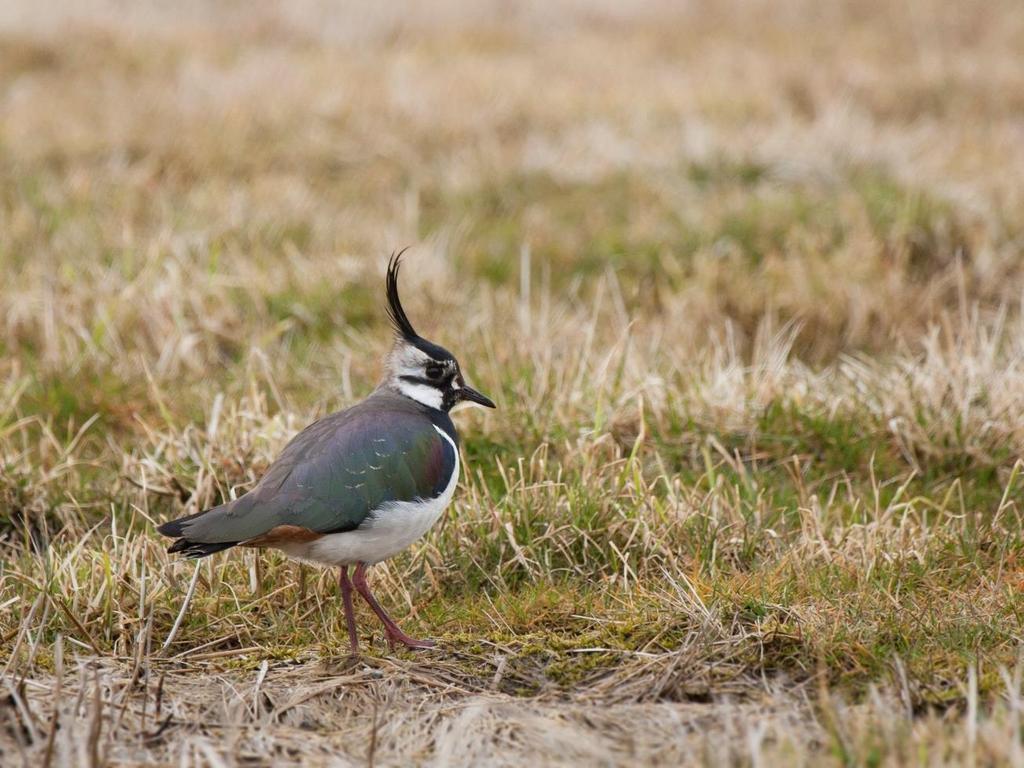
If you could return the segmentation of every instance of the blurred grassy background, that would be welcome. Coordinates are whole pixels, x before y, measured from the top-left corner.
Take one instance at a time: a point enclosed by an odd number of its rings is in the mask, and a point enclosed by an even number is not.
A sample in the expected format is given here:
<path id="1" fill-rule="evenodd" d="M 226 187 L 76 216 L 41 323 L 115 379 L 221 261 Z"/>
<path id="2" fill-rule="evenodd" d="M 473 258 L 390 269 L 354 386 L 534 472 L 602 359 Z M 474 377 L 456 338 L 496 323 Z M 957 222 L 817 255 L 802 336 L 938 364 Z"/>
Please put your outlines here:
<path id="1" fill-rule="evenodd" d="M 165 676 L 185 747 L 160 739 L 133 754 L 126 725 L 108 728 L 101 750 L 110 758 L 222 755 L 221 739 L 193 726 L 205 717 L 233 722 L 251 738 L 261 713 L 222 712 L 183 676 L 199 670 L 238 684 L 263 662 L 274 662 L 267 686 L 298 687 L 276 662 L 332 658 L 344 637 L 330 576 L 248 552 L 206 561 L 191 611 L 165 654 L 153 652 L 171 630 L 192 570 L 165 557 L 150 524 L 246 490 L 298 427 L 362 397 L 375 385 L 389 340 L 381 287 L 386 255 L 412 244 L 402 296 L 418 329 L 457 352 L 470 379 L 500 403 L 497 413 L 459 416 L 468 468 L 453 512 L 419 549 L 377 570 L 383 593 L 422 632 L 437 632 L 446 652 L 392 671 L 396 702 L 423 696 L 423 675 L 447 674 L 477 707 L 488 690 L 527 702 L 450 735 L 463 750 L 533 728 L 521 714 L 569 701 L 571 717 L 608 717 L 693 718 L 686 703 L 732 701 L 735 731 L 651 731 L 645 760 L 907 760 L 936 743 L 940 761 L 1019 755 L 1018 687 L 1006 683 L 1021 644 L 1019 467 L 1024 441 L 1021 297 L 1024 292 L 1024 13 L 1018 3 L 767 2 L 604 4 L 328 5 L 320 2 L 131 4 L 84 0 L 56 11 L 16 0 L 0 9 L 0 541 L 0 634 L 5 674 L 41 686 L 18 694 L 41 723 L 64 704 L 47 696 L 64 641 L 80 662 L 100 658 L 112 706 L 135 700 L 137 677 Z M 566 755 L 614 761 L 623 740 L 578 725 L 562 736 Z M 359 745 L 376 722 L 334 700 L 311 717 L 319 734 L 347 729 Z M 384 753 L 396 762 L 443 748 L 396 717 Z M 950 729 L 946 713 L 979 705 L 988 712 L 986 754 L 972 728 Z M 59 750 L 89 743 L 84 721 L 69 714 Z M 381 701 L 381 687 L 365 668 L 353 685 L 356 701 Z M 805 724 L 743 708 L 766 697 Z M 269 737 L 280 750 L 313 748 L 285 728 Z M 832 688 L 868 713 L 859 719 L 831 699 Z M 522 746 L 504 746 L 510 761 L 532 759 Z M 22 737 L 27 755 L 46 741 Z"/>

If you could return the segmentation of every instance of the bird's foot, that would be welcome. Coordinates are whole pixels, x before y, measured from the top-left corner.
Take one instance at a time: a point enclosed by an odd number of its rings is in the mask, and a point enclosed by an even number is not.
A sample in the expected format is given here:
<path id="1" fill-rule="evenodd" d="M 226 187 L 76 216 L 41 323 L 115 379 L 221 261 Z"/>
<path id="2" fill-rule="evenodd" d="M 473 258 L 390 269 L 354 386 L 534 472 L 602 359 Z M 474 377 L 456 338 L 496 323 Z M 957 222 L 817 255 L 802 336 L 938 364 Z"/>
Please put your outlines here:
<path id="1" fill-rule="evenodd" d="M 411 650 L 430 649 L 436 647 L 436 643 L 430 640 L 422 639 L 417 639 L 410 637 L 400 630 L 388 628 L 387 633 L 388 640 L 392 648 L 396 645 L 402 645 Z"/>

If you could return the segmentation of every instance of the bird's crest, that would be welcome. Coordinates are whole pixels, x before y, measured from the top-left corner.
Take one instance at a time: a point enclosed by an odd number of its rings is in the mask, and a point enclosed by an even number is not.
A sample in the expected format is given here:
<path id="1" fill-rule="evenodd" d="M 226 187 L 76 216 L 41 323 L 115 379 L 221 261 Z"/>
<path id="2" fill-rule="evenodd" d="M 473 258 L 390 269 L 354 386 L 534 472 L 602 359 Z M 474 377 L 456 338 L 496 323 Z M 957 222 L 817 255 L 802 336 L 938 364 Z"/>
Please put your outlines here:
<path id="1" fill-rule="evenodd" d="M 401 304 L 398 288 L 398 276 L 401 265 L 402 256 L 409 249 L 405 248 L 392 255 L 389 261 L 386 280 L 386 290 L 388 305 L 387 311 L 393 326 L 397 334 L 406 340 L 411 342 L 420 338 L 408 318 Z"/>

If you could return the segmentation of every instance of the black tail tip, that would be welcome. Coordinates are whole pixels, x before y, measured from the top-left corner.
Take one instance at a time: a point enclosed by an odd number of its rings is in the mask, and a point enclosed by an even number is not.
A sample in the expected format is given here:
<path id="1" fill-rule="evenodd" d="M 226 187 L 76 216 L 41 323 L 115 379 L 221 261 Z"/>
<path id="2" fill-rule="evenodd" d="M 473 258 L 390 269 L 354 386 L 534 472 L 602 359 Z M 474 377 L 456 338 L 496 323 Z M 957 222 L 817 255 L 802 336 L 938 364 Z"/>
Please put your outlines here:
<path id="1" fill-rule="evenodd" d="M 224 542 L 206 543 L 190 541 L 181 537 L 171 545 L 167 550 L 168 553 L 179 553 L 190 559 L 195 559 L 205 557 L 215 553 L 235 546 L 239 542 Z"/>
<path id="2" fill-rule="evenodd" d="M 178 537 L 182 536 L 182 520 L 172 520 L 159 525 L 156 530 L 162 535 L 170 537 Z"/>

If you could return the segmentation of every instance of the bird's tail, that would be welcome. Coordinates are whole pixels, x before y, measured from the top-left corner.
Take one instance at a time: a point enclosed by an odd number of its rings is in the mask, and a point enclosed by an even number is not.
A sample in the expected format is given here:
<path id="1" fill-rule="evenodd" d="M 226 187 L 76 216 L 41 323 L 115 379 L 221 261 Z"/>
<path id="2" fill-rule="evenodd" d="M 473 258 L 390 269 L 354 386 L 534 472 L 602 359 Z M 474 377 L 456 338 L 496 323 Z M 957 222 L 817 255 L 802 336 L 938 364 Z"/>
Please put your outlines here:
<path id="1" fill-rule="evenodd" d="M 188 536 L 188 524 L 209 513 L 221 509 L 221 507 L 214 508 L 166 522 L 158 526 L 157 531 L 163 535 L 177 539 L 168 549 L 168 553 L 180 553 L 191 559 L 201 558 L 237 545 L 239 541 L 219 542 L 204 542 L 192 540 Z"/>
<path id="2" fill-rule="evenodd" d="M 180 538 L 171 545 L 167 550 L 168 553 L 180 553 L 184 556 L 190 559 L 198 559 L 232 547 L 236 546 L 238 542 L 228 542 L 208 543 L 194 542 L 184 538 Z"/>

